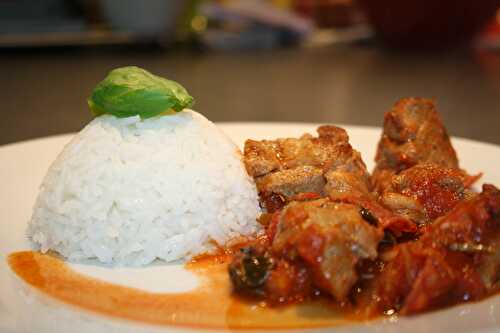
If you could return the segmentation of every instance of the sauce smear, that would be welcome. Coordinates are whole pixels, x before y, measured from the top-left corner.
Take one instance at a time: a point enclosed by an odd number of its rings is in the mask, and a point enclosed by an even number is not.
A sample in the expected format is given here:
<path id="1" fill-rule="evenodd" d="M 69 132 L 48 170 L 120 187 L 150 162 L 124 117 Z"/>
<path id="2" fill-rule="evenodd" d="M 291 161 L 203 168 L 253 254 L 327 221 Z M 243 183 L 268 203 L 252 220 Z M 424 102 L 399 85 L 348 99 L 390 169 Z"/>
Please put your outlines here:
<path id="1" fill-rule="evenodd" d="M 333 326 L 350 323 L 353 319 L 349 319 L 325 300 L 312 301 L 305 304 L 274 308 L 268 307 L 264 304 L 248 302 L 231 296 L 231 287 L 227 272 L 228 256 L 205 257 L 187 264 L 186 268 L 196 274 L 201 279 L 197 289 L 183 293 L 153 293 L 117 285 L 82 275 L 74 271 L 60 259 L 53 256 L 31 251 L 23 251 L 9 255 L 8 262 L 12 270 L 27 283 L 46 294 L 59 300 L 100 314 L 153 324 L 210 328 L 245 329 L 264 329 L 309 328 Z M 167 276 L 164 283 L 168 283 Z"/>

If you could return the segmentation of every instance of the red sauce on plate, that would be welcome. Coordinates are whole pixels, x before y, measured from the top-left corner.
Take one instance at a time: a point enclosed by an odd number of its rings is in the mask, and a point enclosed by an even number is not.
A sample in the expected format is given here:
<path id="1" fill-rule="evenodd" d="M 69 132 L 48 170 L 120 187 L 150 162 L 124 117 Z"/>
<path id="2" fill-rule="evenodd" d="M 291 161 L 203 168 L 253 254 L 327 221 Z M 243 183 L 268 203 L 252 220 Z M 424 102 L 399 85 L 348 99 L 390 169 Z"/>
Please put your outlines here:
<path id="1" fill-rule="evenodd" d="M 104 315 L 152 324 L 196 327 L 204 328 L 251 329 L 277 329 L 326 327 L 352 323 L 354 318 L 348 317 L 333 305 L 325 300 L 317 300 L 298 305 L 289 305 L 285 307 L 269 307 L 264 303 L 254 302 L 237 298 L 231 295 L 231 286 L 227 272 L 227 265 L 231 255 L 223 254 L 198 258 L 185 266 L 201 279 L 197 289 L 183 293 L 153 293 L 137 289 L 117 285 L 82 275 L 73 270 L 62 260 L 54 256 L 31 251 L 23 251 L 9 255 L 8 262 L 12 270 L 25 282 L 47 295 L 66 303 Z"/>

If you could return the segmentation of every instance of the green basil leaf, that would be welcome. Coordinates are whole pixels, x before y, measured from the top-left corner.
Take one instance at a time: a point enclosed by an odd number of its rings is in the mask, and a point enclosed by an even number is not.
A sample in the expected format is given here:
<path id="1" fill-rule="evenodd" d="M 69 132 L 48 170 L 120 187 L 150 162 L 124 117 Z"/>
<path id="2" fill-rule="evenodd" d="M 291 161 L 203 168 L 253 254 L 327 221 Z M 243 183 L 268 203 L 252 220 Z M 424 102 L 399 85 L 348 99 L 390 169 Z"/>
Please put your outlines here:
<path id="1" fill-rule="evenodd" d="M 93 91 L 91 96 L 88 100 L 88 104 L 92 112 L 95 116 L 99 116 L 103 114 L 110 114 L 121 118 L 135 116 L 139 116 L 144 119 L 156 116 L 166 111 L 172 111 L 179 112 L 186 108 L 191 107 L 194 103 L 194 99 L 188 93 L 185 88 L 176 82 L 154 75 L 143 69 L 132 66 L 114 69 L 110 72 L 107 77 L 96 86 Z"/>

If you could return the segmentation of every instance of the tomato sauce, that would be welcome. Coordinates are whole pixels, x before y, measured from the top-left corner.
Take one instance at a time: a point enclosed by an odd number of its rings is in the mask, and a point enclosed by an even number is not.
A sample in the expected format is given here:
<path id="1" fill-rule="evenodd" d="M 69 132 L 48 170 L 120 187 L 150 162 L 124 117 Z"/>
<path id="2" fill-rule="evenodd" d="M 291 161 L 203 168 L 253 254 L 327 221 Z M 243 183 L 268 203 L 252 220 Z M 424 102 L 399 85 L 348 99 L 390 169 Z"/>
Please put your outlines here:
<path id="1" fill-rule="evenodd" d="M 198 276 L 200 281 L 198 287 L 186 293 L 154 293 L 118 285 L 85 276 L 73 270 L 62 260 L 54 256 L 31 251 L 12 253 L 7 259 L 12 270 L 25 282 L 45 294 L 63 302 L 100 314 L 151 324 L 224 329 L 276 329 L 328 327 L 351 323 L 354 319 L 345 315 L 330 302 L 321 299 L 298 305 L 289 305 L 282 307 L 270 307 L 262 302 L 246 300 L 235 297 L 231 292 L 231 286 L 227 272 L 227 265 L 231 257 L 229 254 L 202 257 L 187 264 L 186 268 Z"/>

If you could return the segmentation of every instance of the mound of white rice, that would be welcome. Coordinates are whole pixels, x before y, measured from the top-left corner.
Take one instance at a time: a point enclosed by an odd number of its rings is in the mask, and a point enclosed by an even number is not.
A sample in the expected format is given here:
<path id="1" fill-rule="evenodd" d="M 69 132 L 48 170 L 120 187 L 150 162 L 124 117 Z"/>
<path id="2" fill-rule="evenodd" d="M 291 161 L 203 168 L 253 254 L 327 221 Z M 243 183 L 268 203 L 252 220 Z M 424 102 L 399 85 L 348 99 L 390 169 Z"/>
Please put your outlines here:
<path id="1" fill-rule="evenodd" d="M 212 123 L 194 111 L 187 110 L 177 114 L 152 118 L 142 121 L 137 117 L 119 119 L 108 115 L 97 117 L 81 131 L 64 149 L 50 168 L 43 182 L 28 229 L 28 235 L 41 251 L 54 250 L 71 260 L 95 258 L 102 262 L 126 265 L 144 265 L 158 258 L 168 261 L 187 258 L 213 249 L 215 244 L 222 245 L 234 237 L 253 234 L 259 229 L 256 219 L 260 212 L 255 185 L 245 171 L 238 148 Z"/>

